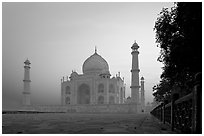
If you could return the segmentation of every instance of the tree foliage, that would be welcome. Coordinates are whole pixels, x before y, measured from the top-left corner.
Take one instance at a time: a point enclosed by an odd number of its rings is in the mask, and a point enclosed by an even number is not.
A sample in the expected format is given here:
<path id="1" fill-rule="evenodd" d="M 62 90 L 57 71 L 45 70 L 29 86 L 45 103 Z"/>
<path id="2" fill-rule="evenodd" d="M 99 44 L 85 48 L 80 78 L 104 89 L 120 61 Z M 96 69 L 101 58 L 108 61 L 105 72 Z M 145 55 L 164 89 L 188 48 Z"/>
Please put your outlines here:
<path id="1" fill-rule="evenodd" d="M 175 86 L 182 88 L 181 91 L 184 91 L 186 93 L 190 92 L 191 87 L 192 88 L 194 80 L 194 75 L 197 73 L 202 71 L 202 2 L 181 2 L 176 4 L 171 9 L 163 8 L 159 15 L 155 24 L 154 30 L 156 31 L 156 42 L 159 44 L 157 45 L 160 49 L 160 56 L 158 57 L 158 61 L 162 62 L 164 65 L 160 83 L 154 86 L 153 89 L 154 93 L 153 94 L 158 101 L 162 101 L 164 99 L 168 98 L 171 94 L 172 87 Z"/>

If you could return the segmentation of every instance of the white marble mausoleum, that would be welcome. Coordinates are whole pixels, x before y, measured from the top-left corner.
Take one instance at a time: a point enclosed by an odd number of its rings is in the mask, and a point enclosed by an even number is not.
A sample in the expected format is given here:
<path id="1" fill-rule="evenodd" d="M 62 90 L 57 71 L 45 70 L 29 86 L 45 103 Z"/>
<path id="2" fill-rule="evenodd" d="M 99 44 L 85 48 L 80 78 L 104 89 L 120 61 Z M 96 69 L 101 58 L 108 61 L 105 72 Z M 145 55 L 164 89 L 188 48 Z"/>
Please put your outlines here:
<path id="1" fill-rule="evenodd" d="M 85 60 L 82 67 L 83 74 L 79 74 L 73 70 L 69 78 L 67 77 L 65 80 L 64 76 L 61 83 L 61 104 L 64 105 L 87 104 L 120 104 L 124 103 L 125 97 L 125 90 L 124 79 L 121 78 L 119 73 L 116 77 L 111 77 L 110 71 L 109 70 L 109 66 L 105 59 L 97 53 L 95 49 L 95 53 Z"/>
<path id="2" fill-rule="evenodd" d="M 144 77 L 141 77 L 141 86 L 139 83 L 139 71 L 140 73 L 138 57 L 139 53 L 138 49 L 139 47 L 136 42 L 131 46 L 132 52 L 131 51 L 132 57 L 131 82 L 131 97 L 125 98 L 125 87 L 124 78 L 121 78 L 119 72 L 115 77 L 111 76 L 108 63 L 103 57 L 98 54 L 96 48 L 94 54 L 87 58 L 84 62 L 82 68 L 83 73 L 81 74 L 77 73 L 76 71 L 72 71 L 69 77 L 63 77 L 61 80 L 61 105 L 32 105 L 30 101 L 31 97 L 31 93 L 30 84 L 31 83 L 30 76 L 30 61 L 27 59 L 24 63 L 24 89 L 22 93 L 23 95 L 23 105 L 20 110 L 26 111 L 43 112 L 69 112 L 92 113 L 133 113 L 144 112 L 145 107 L 144 84 Z"/>

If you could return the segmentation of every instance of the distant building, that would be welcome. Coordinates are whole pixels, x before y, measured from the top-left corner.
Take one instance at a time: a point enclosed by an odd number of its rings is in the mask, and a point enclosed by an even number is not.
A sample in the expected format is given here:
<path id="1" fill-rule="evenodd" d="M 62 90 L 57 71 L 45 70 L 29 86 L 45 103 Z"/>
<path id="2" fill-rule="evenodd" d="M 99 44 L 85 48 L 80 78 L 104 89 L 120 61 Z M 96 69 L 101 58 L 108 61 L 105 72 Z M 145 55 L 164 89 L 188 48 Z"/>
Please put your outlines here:
<path id="1" fill-rule="evenodd" d="M 133 103 L 137 104 L 141 111 L 144 112 L 145 108 L 145 102 L 144 85 L 144 77 L 141 77 L 141 86 L 139 84 L 139 71 L 140 73 L 139 64 L 139 58 L 138 60 L 139 50 L 138 52 L 139 47 L 137 43 L 135 42 L 137 41 L 135 41 L 131 48 L 132 50 L 131 55 L 132 53 L 132 65 L 131 74 L 132 72 L 131 77 L 131 103 Z M 141 94 L 139 93 L 140 89 L 140 86 L 141 88 Z"/>
<path id="2" fill-rule="evenodd" d="M 21 110 L 29 111 L 52 112 L 91 112 L 89 113 L 97 112 L 109 112 L 117 113 L 115 112 L 124 113 L 131 113 L 144 112 L 145 101 L 144 97 L 144 77 L 141 78 L 141 95 L 139 92 L 140 87 L 139 82 L 139 71 L 138 54 L 139 54 L 138 50 L 139 46 L 136 42 L 131 46 L 132 52 L 132 69 L 131 71 L 132 75 L 131 82 L 131 97 L 125 98 L 125 87 L 124 78 L 120 78 L 120 71 L 115 77 L 111 77 L 108 64 L 105 59 L 100 56 L 95 48 L 95 53 L 85 60 L 82 67 L 83 74 L 79 74 L 75 71 L 72 71 L 70 77 L 63 77 L 61 80 L 61 105 L 45 105 L 41 106 L 33 105 L 30 102 L 30 67 L 30 61 L 26 60 L 24 68 L 25 68 L 25 72 L 23 98 L 23 106 Z"/>
<path id="3" fill-rule="evenodd" d="M 141 107 L 144 112 L 145 110 L 145 95 L 144 92 L 145 94 L 144 85 L 144 77 L 141 77 Z"/>
<path id="4" fill-rule="evenodd" d="M 125 95 L 125 89 L 124 80 L 120 77 L 120 73 L 114 77 L 110 77 L 111 75 L 109 71 L 109 66 L 105 59 L 100 56 L 95 49 L 95 53 L 85 60 L 85 61 L 82 68 L 83 72 L 83 74 L 79 74 L 75 71 L 72 71 L 71 75 L 70 76 L 68 80 L 68 76 L 66 80 L 63 77 L 61 84 L 61 104 L 64 105 L 87 104 L 120 104 L 124 103 Z"/>
<path id="5" fill-rule="evenodd" d="M 151 111 L 153 107 L 151 103 L 149 102 L 148 101 L 145 107 L 145 111 L 148 112 L 150 112 Z"/>
<path id="6" fill-rule="evenodd" d="M 24 81 L 23 79 L 24 84 L 23 97 L 23 102 L 22 100 L 23 105 L 29 106 L 31 104 L 30 100 L 31 102 L 30 97 L 30 93 L 31 95 L 30 88 L 30 81 L 31 83 L 30 76 L 30 64 L 31 64 L 29 60 L 28 59 L 23 63 L 25 64 L 24 67 Z"/>

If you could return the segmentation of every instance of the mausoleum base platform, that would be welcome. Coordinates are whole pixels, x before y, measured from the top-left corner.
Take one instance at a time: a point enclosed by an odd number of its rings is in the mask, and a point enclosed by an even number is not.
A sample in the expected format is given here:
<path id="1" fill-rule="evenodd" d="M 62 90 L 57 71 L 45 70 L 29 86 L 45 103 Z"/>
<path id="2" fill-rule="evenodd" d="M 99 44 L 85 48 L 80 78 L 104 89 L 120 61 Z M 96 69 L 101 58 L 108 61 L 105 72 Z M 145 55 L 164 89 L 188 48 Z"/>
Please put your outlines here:
<path id="1" fill-rule="evenodd" d="M 67 112 L 74 113 L 72 112 L 83 113 L 140 113 L 141 111 L 140 105 L 134 104 L 104 104 L 98 105 L 100 104 L 92 105 L 81 104 L 79 105 L 68 105 L 64 106 L 58 105 L 38 105 L 24 106 L 19 110 L 22 111 L 29 111 L 34 112 L 32 111 L 41 112 Z"/>

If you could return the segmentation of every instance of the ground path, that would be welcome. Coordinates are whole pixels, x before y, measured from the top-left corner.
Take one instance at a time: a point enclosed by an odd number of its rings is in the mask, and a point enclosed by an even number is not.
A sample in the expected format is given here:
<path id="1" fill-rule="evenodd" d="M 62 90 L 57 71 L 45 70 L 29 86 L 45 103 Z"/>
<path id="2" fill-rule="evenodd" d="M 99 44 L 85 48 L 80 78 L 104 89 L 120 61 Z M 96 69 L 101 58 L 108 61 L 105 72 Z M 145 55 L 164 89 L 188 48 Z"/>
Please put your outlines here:
<path id="1" fill-rule="evenodd" d="M 171 131 L 170 132 L 170 127 L 161 123 L 155 118 L 149 114 L 91 114 L 67 113 L 42 113 L 38 114 L 2 114 L 2 133 L 23 133 L 32 134 L 30 133 L 39 134 L 54 134 L 58 133 L 73 134 L 73 133 L 80 134 L 86 134 L 90 133 L 95 134 L 114 134 L 112 133 L 119 134 L 162 134 L 167 133 L 165 134 L 176 133 Z"/>

